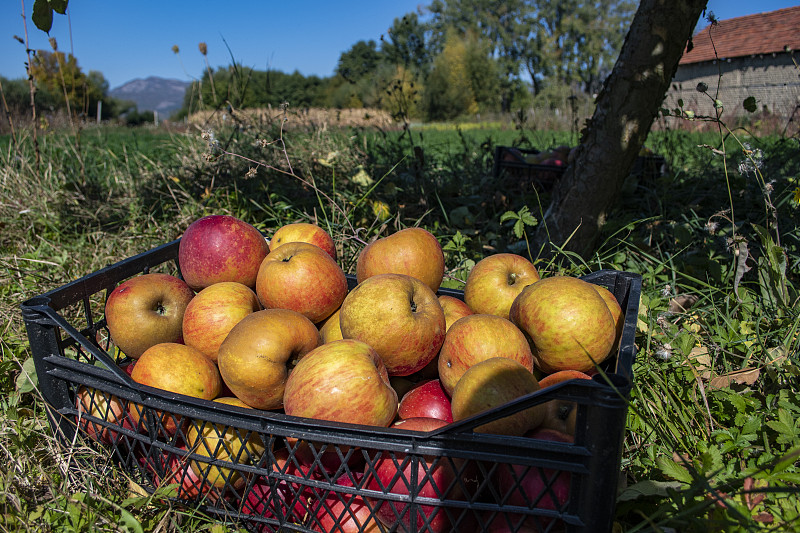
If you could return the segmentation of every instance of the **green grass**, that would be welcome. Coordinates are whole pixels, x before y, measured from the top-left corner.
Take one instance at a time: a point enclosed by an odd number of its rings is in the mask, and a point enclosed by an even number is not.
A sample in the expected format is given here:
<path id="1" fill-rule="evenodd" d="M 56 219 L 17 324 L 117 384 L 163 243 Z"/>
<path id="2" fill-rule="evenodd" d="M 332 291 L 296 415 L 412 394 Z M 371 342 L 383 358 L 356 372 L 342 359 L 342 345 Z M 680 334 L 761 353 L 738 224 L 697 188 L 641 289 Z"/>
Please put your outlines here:
<path id="1" fill-rule="evenodd" d="M 267 233 L 288 221 L 313 220 L 328 228 L 341 246 L 343 267 L 352 271 L 359 244 L 382 231 L 420 223 L 435 233 L 444 245 L 451 286 L 459 286 L 472 264 L 489 253 L 508 250 L 528 254 L 524 231 L 531 232 L 548 198 L 529 189 L 514 195 L 498 189 L 490 177 L 494 146 L 505 143 L 540 149 L 574 142 L 571 133 L 463 127 L 412 129 L 413 137 L 364 130 L 285 132 L 270 124 L 253 129 L 215 133 L 215 144 L 195 133 L 89 128 L 82 131 L 79 146 L 71 136 L 53 132 L 41 138 L 42 164 L 37 172 L 30 137 L 23 136 L 19 148 L 0 138 L 0 285 L 2 326 L 0 464 L 0 531 L 214 531 L 222 528 L 195 511 L 156 504 L 157 497 L 141 495 L 107 458 L 77 444 L 66 448 L 52 438 L 31 374 L 30 353 L 18 306 L 23 300 L 179 236 L 189 222 L 205 214 L 228 213 L 250 221 Z M 800 448 L 800 377 L 797 290 L 800 261 L 800 212 L 793 192 L 800 184 L 800 152 L 797 138 L 743 137 L 760 163 L 760 172 L 738 170 L 746 155 L 735 139 L 712 133 L 688 133 L 674 130 L 653 132 L 646 144 L 667 159 L 670 171 L 666 176 L 627 181 L 617 206 L 609 213 L 601 246 L 586 260 L 565 254 L 556 262 L 538 262 L 544 273 L 582 274 L 605 267 L 638 272 L 644 279 L 637 338 L 638 353 L 623 456 L 624 480 L 617 509 L 620 531 L 646 531 L 655 526 L 680 531 L 787 531 L 800 529 L 797 453 Z M 96 468 L 66 475 L 75 456 L 90 461 Z M 671 299 L 690 294 L 697 302 L 687 310 L 669 306 Z M 738 262 L 748 252 L 747 269 Z"/>

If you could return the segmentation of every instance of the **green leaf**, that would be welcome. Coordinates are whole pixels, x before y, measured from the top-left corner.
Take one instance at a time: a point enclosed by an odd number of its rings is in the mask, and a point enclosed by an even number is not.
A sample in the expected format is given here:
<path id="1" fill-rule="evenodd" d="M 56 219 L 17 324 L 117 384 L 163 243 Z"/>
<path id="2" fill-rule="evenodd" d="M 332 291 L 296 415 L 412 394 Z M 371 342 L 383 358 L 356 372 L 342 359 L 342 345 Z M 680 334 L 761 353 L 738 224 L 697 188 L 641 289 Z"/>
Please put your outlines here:
<path id="1" fill-rule="evenodd" d="M 22 372 L 17 376 L 16 383 L 16 389 L 19 394 L 29 393 L 35 390 L 38 386 L 38 379 L 33 358 L 27 358 L 22 365 Z"/>
<path id="2" fill-rule="evenodd" d="M 518 220 L 519 216 L 515 212 L 511 211 L 506 211 L 501 215 L 500 220 L 501 223 L 511 219 Z"/>
<path id="3" fill-rule="evenodd" d="M 32 19 L 37 28 L 47 33 L 48 33 L 52 27 L 53 17 L 53 9 L 48 1 L 49 0 L 35 0 L 33 6 Z"/>
<path id="4" fill-rule="evenodd" d="M 743 102 L 743 108 L 750 113 L 754 113 L 757 109 L 757 100 L 752 96 L 748 96 Z"/>
<path id="5" fill-rule="evenodd" d="M 693 480 L 691 473 L 684 467 L 678 464 L 670 458 L 661 456 L 661 457 L 656 458 L 656 464 L 664 475 L 671 478 L 686 484 L 691 484 Z"/>
<path id="6" fill-rule="evenodd" d="M 519 239 L 523 237 L 524 231 L 524 226 L 525 226 L 523 221 L 521 218 L 516 221 L 513 228 L 515 236 Z"/>
<path id="7" fill-rule="evenodd" d="M 681 483 L 676 481 L 668 482 L 649 480 L 644 480 L 628 487 L 620 493 L 617 499 L 618 502 L 635 500 L 652 496 L 655 496 L 663 498 L 668 496 L 668 489 L 678 490 L 682 487 Z"/>

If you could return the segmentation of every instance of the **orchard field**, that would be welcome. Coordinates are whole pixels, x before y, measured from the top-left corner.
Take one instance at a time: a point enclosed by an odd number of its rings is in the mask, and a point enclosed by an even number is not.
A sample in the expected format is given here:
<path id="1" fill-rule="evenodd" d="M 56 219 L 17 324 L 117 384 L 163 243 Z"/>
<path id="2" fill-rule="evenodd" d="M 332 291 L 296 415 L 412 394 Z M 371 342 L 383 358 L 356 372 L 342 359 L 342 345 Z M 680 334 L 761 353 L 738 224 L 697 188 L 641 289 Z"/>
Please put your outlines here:
<path id="1" fill-rule="evenodd" d="M 53 440 L 40 400 L 19 304 L 26 299 L 180 236 L 191 221 L 208 214 L 229 214 L 244 219 L 268 234 L 288 222 L 313 221 L 334 235 L 345 270 L 354 273 L 356 253 L 369 239 L 409 226 L 421 225 L 436 235 L 445 249 L 447 286 L 460 288 L 473 263 L 491 253 L 509 251 L 532 258 L 542 274 L 580 275 L 607 267 L 642 274 L 643 286 L 636 340 L 635 382 L 629 410 L 617 511 L 618 531 L 800 531 L 800 384 L 798 290 L 800 263 L 800 145 L 797 136 L 752 135 L 741 128 L 730 133 L 686 131 L 680 124 L 661 121 L 645 145 L 666 160 L 664 167 L 627 178 L 614 211 L 607 214 L 601 245 L 586 259 L 566 252 L 543 258 L 528 241 L 548 203 L 548 194 L 523 181 L 491 175 L 495 148 L 502 144 L 542 150 L 578 142 L 576 132 L 541 130 L 495 123 L 411 127 L 407 130 L 286 128 L 278 115 L 271 120 L 206 130 L 84 128 L 79 135 L 54 132 L 39 137 L 39 155 L 25 133 L 0 139 L 0 284 L 2 327 L 0 458 L 1 530 L 7 531 L 226 531 L 225 527 L 190 509 L 155 504 L 153 496 L 140 493 L 105 456 L 77 441 L 67 448 Z M 92 462 L 93 472 L 71 468 L 76 456 Z"/>

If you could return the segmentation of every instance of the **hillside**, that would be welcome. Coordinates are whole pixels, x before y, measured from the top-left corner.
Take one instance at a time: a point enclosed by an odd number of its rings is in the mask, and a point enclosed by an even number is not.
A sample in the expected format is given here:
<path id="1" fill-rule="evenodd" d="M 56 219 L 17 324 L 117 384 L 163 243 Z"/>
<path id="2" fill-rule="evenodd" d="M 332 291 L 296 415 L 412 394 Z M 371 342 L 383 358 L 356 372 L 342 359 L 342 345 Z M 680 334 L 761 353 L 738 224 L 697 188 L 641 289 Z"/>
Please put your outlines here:
<path id="1" fill-rule="evenodd" d="M 139 111 L 157 111 L 160 117 L 168 117 L 182 106 L 185 92 L 190 83 L 184 81 L 151 76 L 145 79 L 137 78 L 111 90 L 110 95 L 115 98 L 135 102 Z"/>

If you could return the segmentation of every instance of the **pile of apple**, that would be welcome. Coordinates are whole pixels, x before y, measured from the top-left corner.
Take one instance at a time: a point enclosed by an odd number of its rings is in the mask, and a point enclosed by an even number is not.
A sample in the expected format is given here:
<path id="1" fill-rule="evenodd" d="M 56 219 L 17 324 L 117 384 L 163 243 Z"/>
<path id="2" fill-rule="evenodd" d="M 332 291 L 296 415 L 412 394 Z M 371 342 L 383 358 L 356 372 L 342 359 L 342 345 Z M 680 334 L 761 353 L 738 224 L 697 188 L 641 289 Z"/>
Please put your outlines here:
<path id="1" fill-rule="evenodd" d="M 502 253 L 485 257 L 470 271 L 461 299 L 437 294 L 446 269 L 441 246 L 432 234 L 421 228 L 404 229 L 365 245 L 357 259 L 355 288 L 349 290 L 346 274 L 337 262 L 334 241 L 322 227 L 306 223 L 290 224 L 276 230 L 269 241 L 253 226 L 232 216 L 216 215 L 198 219 L 187 227 L 179 245 L 178 262 L 182 278 L 160 273 L 143 273 L 120 284 L 109 294 L 104 312 L 111 340 L 133 362 L 126 369 L 135 383 L 242 408 L 281 411 L 289 415 L 329 421 L 429 431 L 475 415 L 565 379 L 587 378 L 617 349 L 624 315 L 610 291 L 574 277 L 556 276 L 541 279 L 535 265 L 519 255 Z M 104 442 L 115 441 L 114 423 L 145 432 L 149 423 L 166 436 L 182 435 L 187 450 L 214 459 L 243 464 L 257 464 L 266 447 L 260 436 L 209 422 L 189 421 L 167 412 L 146 416 L 142 407 L 80 387 L 77 400 L 79 410 L 104 419 L 105 425 L 78 422 L 91 437 Z M 407 530 L 410 517 L 403 504 L 375 501 L 373 514 L 360 495 L 341 494 L 311 510 L 312 493 L 302 502 L 285 502 L 298 519 L 316 512 L 319 530 L 373 531 L 359 520 L 379 520 L 384 526 Z M 574 433 L 576 405 L 553 400 L 476 427 L 478 432 L 572 442 Z M 202 493 L 221 497 L 224 488 L 246 484 L 241 472 L 199 461 L 176 461 L 173 456 L 161 470 L 192 479 L 182 485 L 178 496 L 190 498 Z M 397 476 L 403 460 L 388 455 L 355 479 L 346 475 L 340 484 L 407 494 L 411 471 Z M 519 473 L 512 464 L 492 479 L 513 506 L 536 500 L 545 486 L 539 468 Z M 455 476 L 450 462 L 441 461 L 433 469 L 420 467 L 419 480 L 428 479 L 419 496 L 438 497 Z M 242 512 L 273 516 L 269 480 L 256 480 L 241 506 Z M 569 474 L 563 473 L 536 506 L 557 509 L 569 494 Z M 451 527 L 445 512 L 421 506 L 430 531 L 443 531 Z M 326 463 L 311 453 L 305 462 L 298 446 L 292 468 Z M 338 516 L 333 508 L 349 506 L 350 513 Z M 332 457 L 332 472 L 341 464 L 341 458 Z M 272 450 L 276 458 L 286 450 Z"/>

